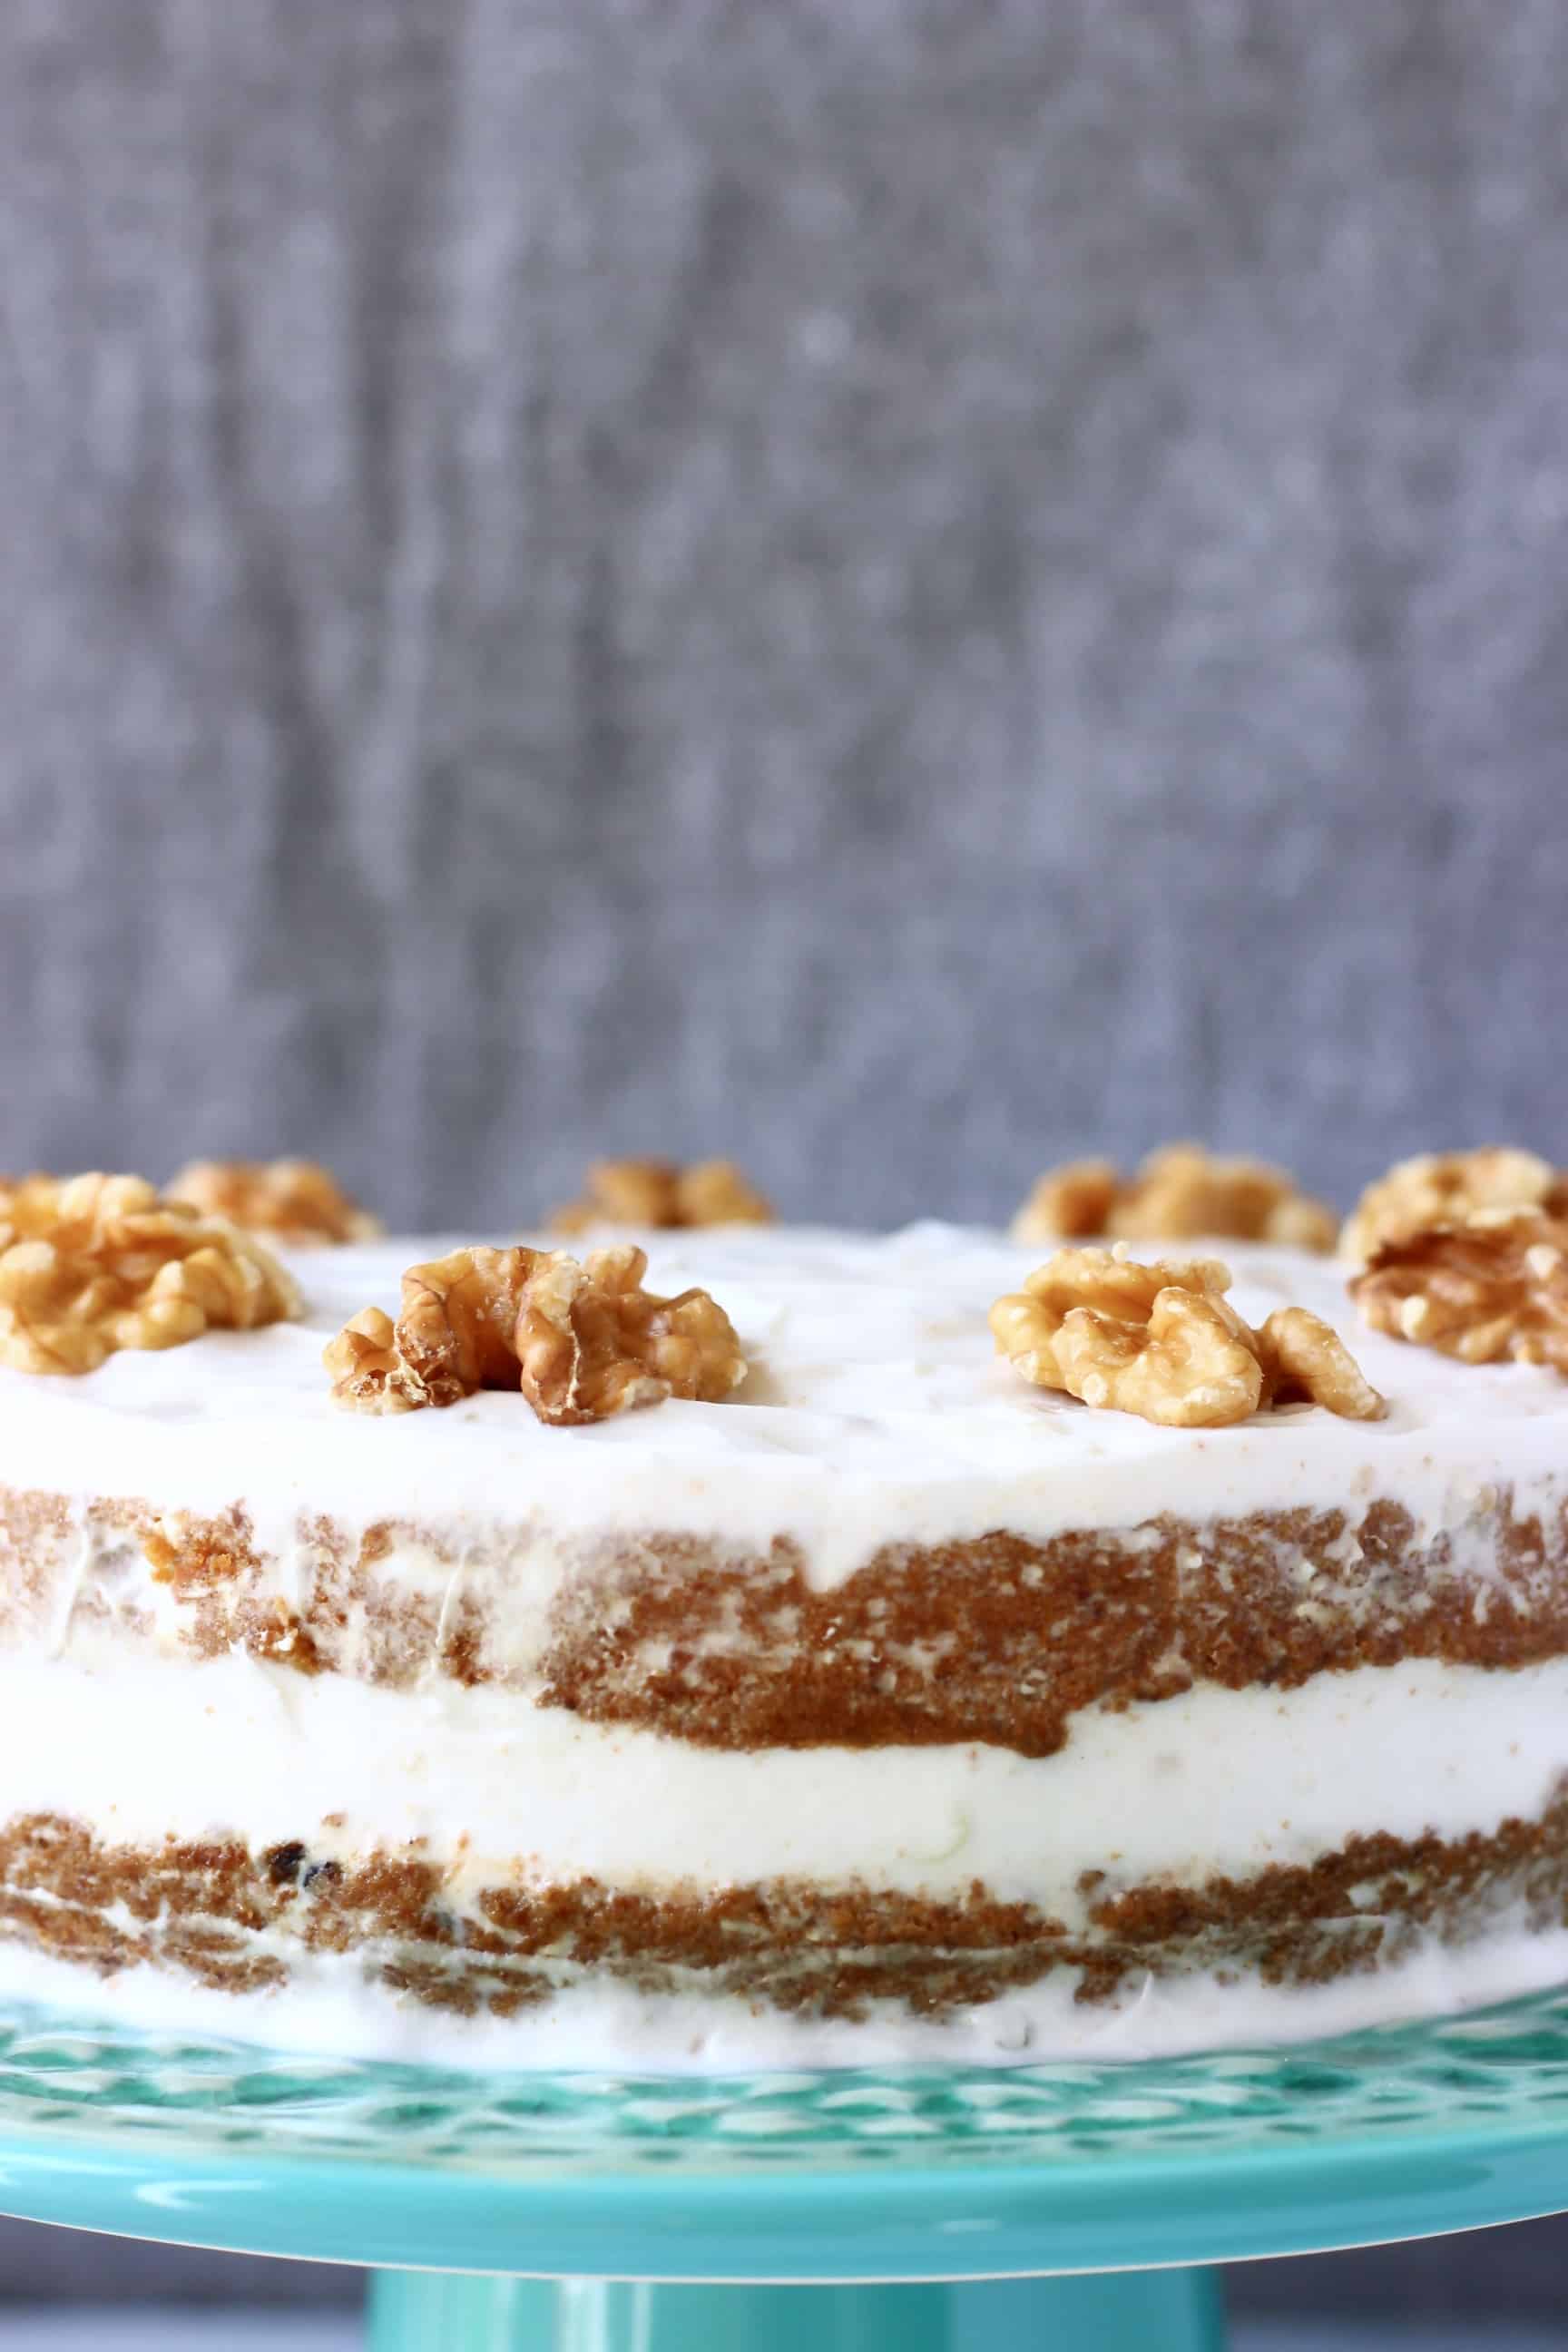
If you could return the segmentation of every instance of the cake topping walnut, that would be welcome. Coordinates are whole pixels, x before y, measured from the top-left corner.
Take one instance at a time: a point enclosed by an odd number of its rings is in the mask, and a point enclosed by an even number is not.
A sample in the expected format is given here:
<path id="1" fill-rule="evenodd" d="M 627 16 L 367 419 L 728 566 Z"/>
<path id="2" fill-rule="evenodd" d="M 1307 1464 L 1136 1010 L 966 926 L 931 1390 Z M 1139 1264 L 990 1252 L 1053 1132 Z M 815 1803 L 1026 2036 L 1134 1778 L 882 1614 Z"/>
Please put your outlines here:
<path id="1" fill-rule="evenodd" d="M 266 1162 L 237 1160 L 196 1160 L 185 1165 L 168 1185 L 166 1197 L 189 1203 L 205 1215 L 222 1217 L 250 1231 L 270 1234 L 284 1244 L 299 1247 L 373 1239 L 384 1230 L 381 1221 L 347 1195 L 326 1167 L 306 1160 L 286 1158 Z"/>
<path id="2" fill-rule="evenodd" d="M 1304 1399 L 1348 1418 L 1375 1419 L 1386 1409 L 1331 1327 L 1301 1307 L 1277 1310 L 1255 1331 L 1224 1297 L 1232 1276 L 1217 1260 L 1139 1264 L 1120 1252 L 1067 1247 L 1027 1277 L 1023 1291 L 997 1300 L 989 1318 L 998 1348 L 1033 1384 L 1066 1391 L 1091 1406 L 1124 1411 L 1165 1426 L 1217 1426 L 1242 1421 L 1260 1408 Z"/>
<path id="3" fill-rule="evenodd" d="M 589 1168 L 584 1199 L 552 1212 L 549 1223 L 557 1231 L 574 1234 L 604 1223 L 665 1229 L 773 1222 L 774 1211 L 731 1160 L 715 1160 L 680 1167 L 667 1160 L 629 1159 L 595 1161 Z"/>
<path id="4" fill-rule="evenodd" d="M 541 1420 L 558 1426 L 586 1423 L 673 1397 L 710 1402 L 725 1399 L 747 1370 L 733 1327 L 710 1296 L 697 1288 L 667 1299 L 642 1289 L 647 1254 L 630 1245 L 594 1251 L 584 1261 L 521 1246 L 464 1249 L 405 1272 L 398 1319 L 373 1307 L 357 1315 L 323 1353 L 336 1401 L 361 1411 L 386 1412 L 450 1404 L 484 1388 L 519 1388 Z"/>
<path id="5" fill-rule="evenodd" d="M 1403 1240 L 1426 1228 L 1461 1225 L 1475 1211 L 1531 1209 L 1568 1219 L 1568 1175 L 1534 1153 L 1512 1147 L 1494 1146 L 1467 1151 L 1421 1154 L 1397 1163 L 1364 1192 L 1343 1229 L 1340 1245 L 1342 1255 L 1364 1263 L 1384 1244 Z"/>
<path id="6" fill-rule="evenodd" d="M 1059 1164 L 1042 1174 L 1012 1223 L 1012 1238 L 1020 1242 L 1087 1240 L 1101 1237 L 1125 1188 L 1115 1163 L 1107 1159 L 1087 1158 Z"/>
<path id="7" fill-rule="evenodd" d="M 117 1349 L 165 1349 L 216 1328 L 251 1328 L 300 1313 L 300 1297 L 291 1278 L 260 1244 L 236 1228 L 164 1197 L 137 1176 L 89 1173 L 68 1179 L 33 1177 L 0 1189 L 0 1361 L 35 1373 L 80 1373 L 95 1370 Z"/>
<path id="8" fill-rule="evenodd" d="M 1257 1160 L 1213 1157 L 1200 1145 L 1182 1141 L 1150 1153 L 1131 1179 L 1123 1180 L 1109 1160 L 1090 1159 L 1066 1163 L 1043 1174 L 1013 1223 L 1013 1237 L 1023 1242 L 1098 1238 L 1188 1240 L 1208 1236 L 1268 1242 L 1324 1252 L 1333 1248 L 1338 1222 L 1330 1208 L 1302 1193 L 1286 1171 Z"/>
<path id="9" fill-rule="evenodd" d="M 1548 1365 L 1568 1378 L 1568 1218 L 1549 1216 L 1538 1208 L 1499 1208 L 1477 1210 L 1462 1221 L 1441 1223 L 1382 1243 L 1350 1286 L 1363 1317 L 1374 1328 L 1473 1363 L 1513 1360 Z"/>

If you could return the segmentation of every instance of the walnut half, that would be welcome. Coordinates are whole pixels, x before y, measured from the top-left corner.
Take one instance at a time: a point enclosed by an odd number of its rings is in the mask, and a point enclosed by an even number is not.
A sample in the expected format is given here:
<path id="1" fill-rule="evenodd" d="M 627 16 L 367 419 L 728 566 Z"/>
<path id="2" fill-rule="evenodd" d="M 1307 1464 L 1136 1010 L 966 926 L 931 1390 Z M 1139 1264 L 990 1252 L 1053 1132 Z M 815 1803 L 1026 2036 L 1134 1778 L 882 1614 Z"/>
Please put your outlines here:
<path id="1" fill-rule="evenodd" d="M 1366 1322 L 1384 1332 L 1475 1364 L 1510 1360 L 1549 1366 L 1568 1378 L 1568 1220 L 1531 1208 L 1479 1210 L 1461 1223 L 1438 1224 L 1387 1241 L 1375 1248 L 1367 1268 L 1351 1281 L 1351 1290 Z"/>
<path id="2" fill-rule="evenodd" d="M 1226 1266 L 1214 1260 L 1142 1264 L 1102 1248 L 1068 1248 L 1030 1274 L 1022 1291 L 997 1300 L 989 1318 L 998 1348 L 1034 1385 L 1063 1391 L 1091 1406 L 1127 1412 L 1164 1426 L 1221 1426 L 1245 1420 L 1260 1408 L 1301 1399 L 1351 1418 L 1378 1418 L 1386 1409 L 1331 1328 L 1302 1307 L 1277 1310 L 1258 1331 L 1249 1327 L 1224 1296 L 1232 1279 Z"/>
<path id="3" fill-rule="evenodd" d="M 588 1169 L 584 1199 L 553 1211 L 549 1221 L 553 1231 L 574 1234 L 605 1223 L 651 1229 L 693 1228 L 729 1223 L 765 1223 L 773 1221 L 773 1209 L 731 1160 L 715 1160 L 682 1167 L 657 1158 L 596 1160 Z"/>
<path id="4" fill-rule="evenodd" d="M 250 1231 L 270 1234 L 282 1244 L 299 1247 L 368 1240 L 383 1233 L 382 1222 L 351 1199 L 326 1168 L 311 1160 L 286 1158 L 265 1162 L 237 1160 L 199 1160 L 187 1163 L 167 1186 L 167 1198 L 187 1202 L 207 1216 L 221 1216 Z"/>
<path id="5" fill-rule="evenodd" d="M 1108 1237 L 1191 1241 L 1206 1237 L 1258 1241 L 1325 1253 L 1332 1248 L 1338 1228 L 1333 1211 L 1302 1192 L 1286 1171 L 1258 1160 L 1212 1156 L 1201 1144 L 1172 1143 L 1148 1155 L 1133 1178 L 1123 1180 L 1111 1161 L 1097 1159 L 1067 1162 L 1044 1173 L 1013 1222 L 1013 1238 L 1027 1242 Z"/>
<path id="6" fill-rule="evenodd" d="M 16 1186 L 0 1186 L 0 1361 L 36 1373 L 83 1373 L 96 1369 L 118 1349 L 165 1349 L 216 1328 L 251 1328 L 300 1313 L 300 1296 L 289 1276 L 258 1243 L 234 1227 L 160 1195 L 151 1184 L 134 1176 L 89 1173 L 68 1179 L 31 1177 Z"/>
<path id="7" fill-rule="evenodd" d="M 1365 1190 L 1340 1235 L 1341 1255 L 1360 1264 L 1371 1261 L 1382 1245 L 1404 1240 L 1428 1228 L 1462 1226 L 1475 1212 L 1533 1208 L 1552 1216 L 1568 1218 L 1568 1174 L 1533 1152 L 1511 1147 L 1493 1146 L 1466 1151 L 1422 1154 L 1398 1162 Z"/>
<path id="8" fill-rule="evenodd" d="M 518 1388 L 542 1421 L 557 1426 L 588 1423 L 673 1397 L 720 1402 L 744 1378 L 746 1367 L 733 1327 L 707 1292 L 693 1288 L 668 1299 L 642 1289 L 647 1254 L 630 1245 L 595 1251 L 584 1261 L 520 1246 L 464 1249 L 406 1271 L 398 1321 L 372 1307 L 355 1317 L 323 1352 L 336 1402 L 364 1412 L 387 1412 L 448 1405 L 484 1388 Z"/>

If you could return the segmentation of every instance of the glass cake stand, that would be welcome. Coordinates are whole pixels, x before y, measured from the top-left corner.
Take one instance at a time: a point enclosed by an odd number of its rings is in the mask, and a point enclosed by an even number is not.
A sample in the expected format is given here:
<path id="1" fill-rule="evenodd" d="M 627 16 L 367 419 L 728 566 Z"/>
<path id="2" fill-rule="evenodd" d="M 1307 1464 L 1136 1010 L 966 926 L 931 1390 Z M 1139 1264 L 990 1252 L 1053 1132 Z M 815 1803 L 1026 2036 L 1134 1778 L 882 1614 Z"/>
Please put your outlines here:
<path id="1" fill-rule="evenodd" d="M 0 2005 L 0 2208 L 22 2217 L 140 2237 L 374 2267 L 369 2342 L 381 2352 L 1215 2352 L 1224 2329 L 1211 2263 L 1451 2231 L 1568 2208 L 1568 1988 L 1458 2020 L 1379 2030 L 1295 2049 L 1142 2063 L 1039 2064 L 1002 2072 L 924 2068 L 709 2079 L 468 2074 L 432 2067 L 288 2057 L 201 2037 L 135 2032 L 62 2011 Z"/>

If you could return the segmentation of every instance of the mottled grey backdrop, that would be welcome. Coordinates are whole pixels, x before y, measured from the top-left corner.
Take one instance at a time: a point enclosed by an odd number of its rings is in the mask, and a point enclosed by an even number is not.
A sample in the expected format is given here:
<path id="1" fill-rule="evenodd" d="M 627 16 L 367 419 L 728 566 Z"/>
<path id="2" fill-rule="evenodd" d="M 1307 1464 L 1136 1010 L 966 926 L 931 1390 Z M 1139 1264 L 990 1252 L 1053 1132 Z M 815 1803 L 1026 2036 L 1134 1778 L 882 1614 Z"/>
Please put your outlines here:
<path id="1" fill-rule="evenodd" d="M 863 1218 L 1005 1210 L 1047 1155 L 1187 1131 L 1283 1153 L 1331 1190 L 1424 1140 L 1526 1138 L 1563 1155 L 1568 854 L 1568 13 L 1557 0 L 5 0 L 0 23 L 0 1165 L 170 1164 L 189 1150 L 319 1150 L 399 1219 L 510 1218 L 563 1191 L 590 1148 L 735 1149 L 793 1213 Z M 83 2286 L 201 2279 L 40 2236 L 26 2243 Z M 1474 2240 L 1409 2258 L 1440 2301 L 1487 2294 Z M 1325 2275 L 1271 2273 L 1298 2310 Z"/>
<path id="2" fill-rule="evenodd" d="M 1005 1210 L 1046 1155 L 1189 1131 L 1292 1157 L 1331 1190 L 1424 1140 L 1517 1137 L 1563 1152 L 1568 724 L 1568 14 L 1558 0 L 9 0 L 0 14 L 0 919 L 5 1098 L 0 1164 L 167 1166 L 188 1150 L 319 1150 L 399 1219 L 507 1218 L 562 1192 L 589 1148 L 737 1150 L 792 1213 L 863 1218 Z"/>

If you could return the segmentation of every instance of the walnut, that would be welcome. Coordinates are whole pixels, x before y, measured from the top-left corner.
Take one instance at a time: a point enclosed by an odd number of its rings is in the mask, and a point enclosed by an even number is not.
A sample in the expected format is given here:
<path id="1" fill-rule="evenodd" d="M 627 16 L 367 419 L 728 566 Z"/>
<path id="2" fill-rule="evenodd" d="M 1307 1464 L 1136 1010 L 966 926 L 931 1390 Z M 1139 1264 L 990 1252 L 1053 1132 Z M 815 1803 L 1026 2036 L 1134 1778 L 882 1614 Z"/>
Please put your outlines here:
<path id="1" fill-rule="evenodd" d="M 1347 1417 L 1375 1418 L 1385 1409 L 1331 1328 L 1300 1307 L 1280 1310 L 1255 1332 L 1226 1300 L 1230 1271 L 1217 1261 L 1138 1263 L 1122 1255 L 1093 1248 L 1067 1248 L 1027 1276 L 1023 1291 L 997 1300 L 989 1318 L 999 1350 L 1035 1385 L 1065 1391 L 1092 1406 L 1114 1408 L 1170 1427 L 1219 1426 L 1244 1420 L 1261 1407 L 1301 1397 Z"/>
<path id="2" fill-rule="evenodd" d="M 331 1393 L 334 1401 L 360 1411 L 381 1413 L 401 1412 L 433 1402 L 399 1352 L 394 1321 L 383 1309 L 370 1307 L 357 1312 L 323 1350 L 322 1362 L 332 1376 Z"/>
<path id="3" fill-rule="evenodd" d="M 1568 1378 L 1568 1219 L 1526 1207 L 1477 1210 L 1462 1222 L 1437 1224 L 1386 1241 L 1375 1247 L 1369 1265 L 1349 1286 L 1362 1313 L 1373 1328 L 1476 1364 L 1511 1360 L 1549 1366 Z"/>
<path id="4" fill-rule="evenodd" d="M 555 1210 L 548 1222 L 555 1231 L 576 1234 L 607 1223 L 649 1229 L 688 1228 L 720 1224 L 772 1223 L 774 1213 L 768 1201 L 752 1188 L 734 1162 L 721 1160 L 700 1162 L 683 1168 L 664 1160 L 630 1160 L 594 1161 L 588 1171 L 584 1200 Z"/>
<path id="5" fill-rule="evenodd" d="M 689 1228 L 735 1223 L 770 1223 L 775 1216 L 771 1203 L 751 1184 L 734 1161 L 720 1159 L 693 1163 L 682 1170 L 676 1181 L 679 1223 Z"/>
<path id="6" fill-rule="evenodd" d="M 1062 1163 L 1042 1174 L 1012 1222 L 1011 1235 L 1018 1242 L 1089 1239 L 1103 1234 L 1121 1186 L 1118 1170 L 1110 1160 L 1089 1158 Z"/>
<path id="7" fill-rule="evenodd" d="M 527 1289 L 516 1329 L 523 1390 L 542 1419 L 560 1423 L 589 1420 L 670 1395 L 720 1402 L 744 1376 L 746 1367 L 730 1320 L 707 1293 L 695 1287 L 667 1300 L 641 1290 L 647 1254 L 636 1247 L 622 1246 L 593 1252 L 582 1267 L 562 1252 L 545 1256 Z"/>
<path id="8" fill-rule="evenodd" d="M 318 1163 L 297 1158 L 268 1161 L 195 1160 L 184 1167 L 167 1187 L 167 1198 L 189 1202 L 205 1214 L 221 1216 L 247 1230 L 268 1233 L 288 1246 L 306 1246 L 368 1240 L 384 1232 L 382 1223 L 345 1193 L 329 1171 Z"/>
<path id="9" fill-rule="evenodd" d="M 1319 1404 L 1341 1418 L 1380 1419 L 1386 1410 L 1384 1400 L 1370 1384 L 1339 1334 L 1319 1317 L 1299 1307 L 1272 1311 L 1256 1334 L 1263 1375 L 1263 1403 L 1268 1407 L 1299 1401 Z"/>
<path id="10" fill-rule="evenodd" d="M 29 1230 L 31 1220 L 47 1220 L 61 1180 L 47 1173 L 36 1171 L 21 1178 L 0 1177 L 0 1224 L 11 1223 L 22 1230 Z"/>
<path id="11" fill-rule="evenodd" d="M 300 1313 L 299 1294 L 290 1277 L 258 1243 L 223 1222 L 201 1216 L 194 1207 L 161 1197 L 152 1185 L 134 1176 L 89 1173 L 65 1180 L 37 1176 L 0 1192 L 0 1360 L 27 1371 L 77 1373 L 92 1370 L 119 1349 L 156 1349 L 180 1344 L 213 1328 L 251 1328 Z"/>
<path id="12" fill-rule="evenodd" d="M 323 1352 L 337 1402 L 365 1411 L 388 1412 L 449 1404 L 483 1388 L 519 1388 L 541 1420 L 558 1426 L 590 1422 L 672 1397 L 721 1402 L 745 1375 L 745 1363 L 730 1320 L 706 1292 L 692 1288 L 668 1299 L 642 1290 L 647 1254 L 630 1245 L 599 1250 L 580 1265 L 567 1255 L 519 1247 L 465 1249 L 405 1272 L 398 1321 L 372 1307 L 354 1318 Z"/>
<path id="13" fill-rule="evenodd" d="M 1220 1237 L 1275 1243 L 1324 1253 L 1333 1246 L 1338 1223 L 1331 1209 L 1302 1193 L 1285 1171 L 1259 1160 L 1213 1157 L 1201 1145 L 1176 1142 L 1148 1155 L 1132 1179 L 1122 1181 L 1111 1162 L 1099 1159 L 1069 1162 L 1043 1175 L 1012 1224 L 1013 1238 L 1023 1241 L 1097 1237 L 1180 1239 Z"/>
<path id="14" fill-rule="evenodd" d="M 1340 1235 L 1341 1255 L 1362 1264 L 1370 1260 L 1383 1244 L 1402 1240 L 1426 1228 L 1462 1224 L 1474 1211 L 1533 1207 L 1555 1217 L 1568 1217 L 1568 1175 L 1534 1153 L 1511 1147 L 1494 1146 L 1461 1152 L 1421 1154 L 1397 1163 L 1364 1192 Z"/>

